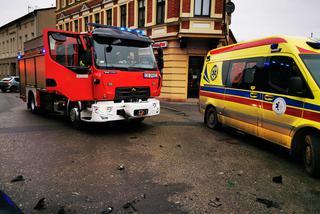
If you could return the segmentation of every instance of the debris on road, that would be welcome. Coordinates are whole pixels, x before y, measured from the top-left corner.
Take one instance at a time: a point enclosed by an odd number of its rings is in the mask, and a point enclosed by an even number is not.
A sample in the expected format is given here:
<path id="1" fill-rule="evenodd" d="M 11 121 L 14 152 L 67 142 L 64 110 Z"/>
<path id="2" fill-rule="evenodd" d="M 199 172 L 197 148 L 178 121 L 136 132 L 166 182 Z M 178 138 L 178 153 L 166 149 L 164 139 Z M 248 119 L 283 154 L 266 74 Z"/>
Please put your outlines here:
<path id="1" fill-rule="evenodd" d="M 119 165 L 117 169 L 120 171 L 122 171 L 126 168 L 125 167 L 122 163 L 121 165 Z"/>
<path id="2" fill-rule="evenodd" d="M 273 182 L 275 183 L 282 184 L 283 182 L 282 176 L 281 175 L 279 176 L 273 177 Z"/>
<path id="3" fill-rule="evenodd" d="M 139 137 L 133 136 L 131 136 L 130 139 L 137 139 Z"/>
<path id="4" fill-rule="evenodd" d="M 215 201 L 211 200 L 210 201 L 208 204 L 210 207 L 217 208 L 223 205 L 220 203 L 220 199 L 216 197 Z"/>
<path id="5" fill-rule="evenodd" d="M 25 181 L 24 177 L 21 175 L 19 175 L 17 176 L 11 180 L 11 183 Z"/>
<path id="6" fill-rule="evenodd" d="M 161 145 L 158 146 L 161 148 L 163 148 L 163 146 Z"/>
<path id="7" fill-rule="evenodd" d="M 235 186 L 235 182 L 231 181 L 232 180 L 228 180 L 227 183 L 229 188 L 231 188 Z"/>
<path id="8" fill-rule="evenodd" d="M 59 208 L 58 213 L 59 214 L 65 214 L 65 210 L 63 205 L 62 207 Z"/>
<path id="9" fill-rule="evenodd" d="M 39 210 L 47 208 L 46 207 L 46 199 L 45 198 L 41 198 L 33 209 L 35 210 Z"/>
<path id="10" fill-rule="evenodd" d="M 256 202 L 262 203 L 262 204 L 266 205 L 267 208 L 280 208 L 280 205 L 276 202 L 266 199 L 260 198 L 256 198 Z"/>
<path id="11" fill-rule="evenodd" d="M 100 214 L 109 214 L 113 212 L 113 207 L 110 207 L 110 206 Z"/>
<path id="12" fill-rule="evenodd" d="M 72 195 L 75 196 L 80 196 L 80 193 L 76 192 L 72 192 Z"/>
<path id="13" fill-rule="evenodd" d="M 131 201 L 133 202 L 127 202 L 127 203 L 123 205 L 123 208 L 126 210 L 130 208 L 135 212 L 137 212 L 138 211 L 136 207 L 134 206 L 135 202 L 136 201 Z"/>
<path id="14" fill-rule="evenodd" d="M 179 148 L 183 147 L 179 144 L 176 146 Z"/>
<path id="15" fill-rule="evenodd" d="M 244 173 L 244 171 L 243 170 L 239 170 L 238 172 L 238 176 L 242 176 Z"/>

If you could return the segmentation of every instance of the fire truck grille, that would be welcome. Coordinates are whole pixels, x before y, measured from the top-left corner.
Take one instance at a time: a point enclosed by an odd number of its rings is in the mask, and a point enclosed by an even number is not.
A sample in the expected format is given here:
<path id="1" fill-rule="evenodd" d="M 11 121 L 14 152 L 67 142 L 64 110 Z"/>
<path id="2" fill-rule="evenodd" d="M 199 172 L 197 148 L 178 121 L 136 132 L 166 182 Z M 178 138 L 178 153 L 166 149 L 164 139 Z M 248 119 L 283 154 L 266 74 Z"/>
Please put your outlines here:
<path id="1" fill-rule="evenodd" d="M 126 87 L 124 88 L 116 88 L 116 92 L 115 99 L 116 102 L 121 102 L 122 100 L 127 101 L 132 101 L 141 99 L 142 100 L 147 100 L 150 96 L 150 88 L 148 87 Z"/>

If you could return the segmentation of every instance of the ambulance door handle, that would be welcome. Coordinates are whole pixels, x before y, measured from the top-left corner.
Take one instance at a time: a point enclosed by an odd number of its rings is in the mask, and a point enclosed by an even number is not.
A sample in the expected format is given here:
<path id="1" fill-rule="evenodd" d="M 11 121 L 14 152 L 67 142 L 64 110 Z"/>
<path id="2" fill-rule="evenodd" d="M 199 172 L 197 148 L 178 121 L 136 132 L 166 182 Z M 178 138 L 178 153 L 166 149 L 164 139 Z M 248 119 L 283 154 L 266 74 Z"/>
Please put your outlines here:
<path id="1" fill-rule="evenodd" d="M 264 95 L 264 100 L 269 101 L 273 101 L 274 96 L 270 95 Z"/>
<path id="2" fill-rule="evenodd" d="M 258 98 L 258 94 L 254 92 L 251 92 L 250 94 L 250 98 L 254 98 L 254 99 Z"/>

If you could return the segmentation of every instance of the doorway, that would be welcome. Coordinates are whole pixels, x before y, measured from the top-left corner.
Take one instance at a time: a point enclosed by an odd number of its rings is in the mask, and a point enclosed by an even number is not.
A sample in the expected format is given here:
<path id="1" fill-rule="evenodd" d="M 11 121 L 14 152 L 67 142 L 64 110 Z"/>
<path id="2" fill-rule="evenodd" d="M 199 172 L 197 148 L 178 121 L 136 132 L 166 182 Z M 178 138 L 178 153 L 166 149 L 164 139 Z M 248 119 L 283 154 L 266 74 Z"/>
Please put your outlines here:
<path id="1" fill-rule="evenodd" d="M 199 89 L 200 85 L 201 73 L 203 68 L 204 62 L 204 56 L 190 56 L 189 59 L 188 79 L 188 98 L 198 98 L 199 96 Z"/>

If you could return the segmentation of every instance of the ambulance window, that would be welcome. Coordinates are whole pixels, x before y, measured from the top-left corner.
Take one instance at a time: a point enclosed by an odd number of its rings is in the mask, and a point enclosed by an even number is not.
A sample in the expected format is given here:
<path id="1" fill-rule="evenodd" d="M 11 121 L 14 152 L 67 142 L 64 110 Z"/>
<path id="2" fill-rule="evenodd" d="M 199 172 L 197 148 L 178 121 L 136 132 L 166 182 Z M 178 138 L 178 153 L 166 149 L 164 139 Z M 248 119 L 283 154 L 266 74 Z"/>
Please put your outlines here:
<path id="1" fill-rule="evenodd" d="M 275 56 L 270 58 L 270 60 L 266 65 L 267 75 L 268 73 L 267 80 L 268 86 L 269 87 L 265 88 L 265 91 L 276 93 L 285 94 L 289 94 L 289 86 L 290 78 L 293 77 L 299 77 L 303 78 L 299 69 L 295 62 L 292 58 L 283 56 Z"/>
<path id="2" fill-rule="evenodd" d="M 248 59 L 249 60 L 243 61 L 231 62 L 230 65 L 229 73 L 227 79 L 227 86 L 229 87 L 243 89 L 249 90 L 255 83 L 254 84 L 256 74 L 258 69 L 258 63 L 256 60 L 252 60 Z"/>

